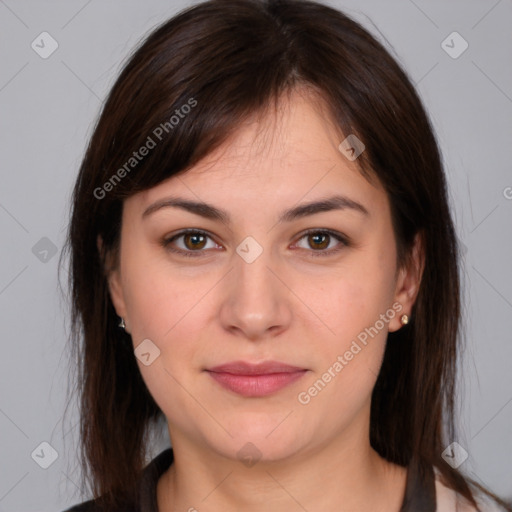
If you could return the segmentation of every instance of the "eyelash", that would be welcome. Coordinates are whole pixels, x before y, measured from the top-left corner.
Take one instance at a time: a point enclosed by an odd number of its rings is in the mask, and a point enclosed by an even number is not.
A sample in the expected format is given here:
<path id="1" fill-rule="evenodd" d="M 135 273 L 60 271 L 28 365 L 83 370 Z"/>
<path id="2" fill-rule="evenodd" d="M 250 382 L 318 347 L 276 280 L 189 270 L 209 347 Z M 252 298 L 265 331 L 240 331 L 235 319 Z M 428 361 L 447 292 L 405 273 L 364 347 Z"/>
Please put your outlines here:
<path id="1" fill-rule="evenodd" d="M 311 234 L 320 234 L 327 235 L 334 238 L 341 243 L 336 249 L 323 250 L 311 250 L 311 256 L 316 257 L 326 257 L 337 253 L 345 247 L 347 247 L 351 245 L 347 237 L 341 234 L 328 229 L 310 229 L 302 234 L 298 240 L 299 241 Z M 211 239 L 212 237 L 206 232 L 199 229 L 189 229 L 180 232 L 167 239 L 162 240 L 161 244 L 168 251 L 188 257 L 202 257 L 203 250 L 198 250 L 196 251 L 171 248 L 170 245 L 173 241 L 188 234 L 197 234 L 202 235 Z"/>

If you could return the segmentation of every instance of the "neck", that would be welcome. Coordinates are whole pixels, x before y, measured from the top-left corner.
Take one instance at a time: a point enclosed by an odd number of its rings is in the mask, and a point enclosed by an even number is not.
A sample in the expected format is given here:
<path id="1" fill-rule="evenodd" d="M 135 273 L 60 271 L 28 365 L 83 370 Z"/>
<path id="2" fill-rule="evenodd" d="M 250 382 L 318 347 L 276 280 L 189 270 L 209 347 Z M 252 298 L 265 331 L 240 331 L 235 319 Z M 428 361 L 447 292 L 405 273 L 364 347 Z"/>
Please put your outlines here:
<path id="1" fill-rule="evenodd" d="M 230 459 L 210 450 L 201 450 L 184 436 L 172 432 L 174 463 L 160 479 L 157 488 L 159 512 L 189 511 L 228 512 L 236 511 L 260 512 L 263 502 L 266 510 L 277 512 L 288 512 L 292 510 L 312 512 L 330 510 L 341 512 L 356 510 L 360 512 L 399 511 L 405 490 L 406 470 L 381 458 L 370 446 L 368 432 L 363 428 L 353 428 L 323 445 L 303 449 L 286 458 L 275 461 L 261 459 L 253 466 L 247 467 L 238 460 Z"/>

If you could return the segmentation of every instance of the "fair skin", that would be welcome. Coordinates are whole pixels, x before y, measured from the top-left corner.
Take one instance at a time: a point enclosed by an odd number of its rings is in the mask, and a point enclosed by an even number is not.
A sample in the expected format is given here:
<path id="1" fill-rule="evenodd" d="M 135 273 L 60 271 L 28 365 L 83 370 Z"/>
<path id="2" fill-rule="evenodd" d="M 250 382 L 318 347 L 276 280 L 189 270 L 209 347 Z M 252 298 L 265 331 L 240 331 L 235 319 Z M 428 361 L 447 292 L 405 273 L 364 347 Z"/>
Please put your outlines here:
<path id="1" fill-rule="evenodd" d="M 268 115 L 258 122 L 252 119 L 236 130 L 230 141 L 188 170 L 124 201 L 119 264 L 109 275 L 110 292 L 117 314 L 124 318 L 135 347 L 148 338 L 161 353 L 148 367 L 137 359 L 143 380 L 166 417 L 176 460 L 157 483 L 158 511 L 245 512 L 341 511 L 399 511 L 404 495 L 406 470 L 382 459 L 369 445 L 370 400 L 385 349 L 387 333 L 401 328 L 400 315 L 411 313 L 421 277 L 422 263 L 418 238 L 409 266 L 397 270 L 395 241 L 387 195 L 378 181 L 371 185 L 337 148 L 342 139 L 308 95 L 295 92 L 288 101 L 281 100 L 279 116 Z M 299 379 L 266 397 L 242 396 L 219 385 L 205 369 L 238 359 L 251 362 L 280 361 L 306 370 Z M 351 360 L 306 404 L 297 400 L 300 393 L 308 390 L 348 350 L 361 332 L 371 326 L 397 303 L 401 307 Z M 278 222 L 281 212 L 299 205 L 328 198 L 336 193 L 345 196 L 368 211 L 347 207 Z M 207 203 L 229 214 L 230 222 L 207 218 L 177 207 L 163 206 L 144 216 L 145 209 L 171 196 Z M 250 264 L 235 250 L 250 235 L 264 251 Z M 257 448 L 259 460 L 249 468 L 236 453 L 249 442 Z M 188 228 L 206 230 L 208 237 L 181 236 L 164 248 L 161 242 Z M 348 246 L 333 237 L 321 238 L 327 228 L 349 239 Z M 170 248 L 199 253 L 195 258 L 171 252 Z M 309 228 L 319 234 L 304 235 Z"/>

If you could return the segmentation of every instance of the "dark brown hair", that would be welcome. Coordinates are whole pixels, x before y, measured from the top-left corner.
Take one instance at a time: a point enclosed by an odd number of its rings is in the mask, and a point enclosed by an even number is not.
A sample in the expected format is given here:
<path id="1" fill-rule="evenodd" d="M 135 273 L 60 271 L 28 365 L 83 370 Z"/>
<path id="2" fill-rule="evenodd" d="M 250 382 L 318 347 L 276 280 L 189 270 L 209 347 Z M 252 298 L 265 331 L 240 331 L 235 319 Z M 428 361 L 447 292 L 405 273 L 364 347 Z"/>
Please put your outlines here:
<path id="1" fill-rule="evenodd" d="M 381 44 L 355 21 L 335 10 L 315 2 L 295 0 L 210 0 L 186 9 L 153 31 L 127 62 L 105 102 L 81 166 L 74 190 L 68 242 L 73 327 L 72 348 L 77 367 L 77 391 L 80 398 L 80 428 L 83 475 L 105 510 L 121 509 L 137 502 L 137 482 L 146 459 L 148 431 L 163 414 L 148 391 L 137 366 L 130 337 L 121 330 L 108 292 L 106 255 L 117 255 L 123 200 L 191 167 L 227 140 L 244 119 L 260 113 L 298 86 L 312 91 L 328 105 L 329 114 L 344 135 L 356 134 L 367 148 L 357 160 L 364 174 L 378 178 L 389 196 L 400 264 L 406 261 L 416 233 L 424 236 L 425 266 L 420 289 L 408 326 L 389 334 L 383 365 L 371 398 L 370 443 L 383 458 L 409 468 L 403 511 L 435 511 L 434 466 L 441 472 L 445 482 L 475 505 L 470 484 L 483 489 L 446 463 L 440 453 L 455 438 L 454 413 L 460 310 L 458 248 L 447 197 L 447 188 L 438 147 L 429 119 L 415 90 L 402 68 Z M 134 151 L 148 143 L 148 136 L 156 143 L 145 157 L 126 166 Z M 103 240 L 104 254 L 97 250 L 98 235 Z"/>

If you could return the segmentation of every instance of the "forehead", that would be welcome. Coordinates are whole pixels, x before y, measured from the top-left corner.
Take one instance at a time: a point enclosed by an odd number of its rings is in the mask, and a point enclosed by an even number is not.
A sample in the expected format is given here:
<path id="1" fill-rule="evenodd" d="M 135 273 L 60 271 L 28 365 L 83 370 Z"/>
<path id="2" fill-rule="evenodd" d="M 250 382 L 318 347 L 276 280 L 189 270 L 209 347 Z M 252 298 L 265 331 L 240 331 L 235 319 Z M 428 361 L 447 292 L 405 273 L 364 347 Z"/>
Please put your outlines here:
<path id="1" fill-rule="evenodd" d="M 141 209 L 168 193 L 179 194 L 191 199 L 223 204 L 227 207 L 238 200 L 247 205 L 263 205 L 290 204 L 337 192 L 349 195 L 356 201 L 379 205 L 386 200 L 384 191 L 378 183 L 370 183 L 361 173 L 356 161 L 350 161 L 338 148 L 345 137 L 332 121 L 326 107 L 319 98 L 298 90 L 281 98 L 276 109 L 269 109 L 251 116 L 239 126 L 227 141 L 190 169 L 126 200 Z"/>

